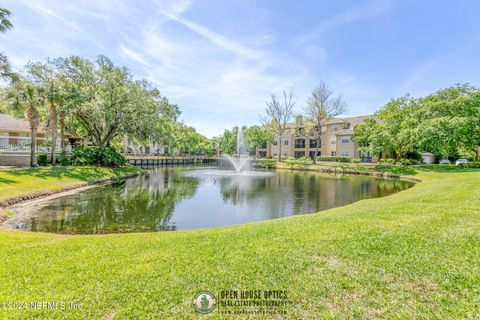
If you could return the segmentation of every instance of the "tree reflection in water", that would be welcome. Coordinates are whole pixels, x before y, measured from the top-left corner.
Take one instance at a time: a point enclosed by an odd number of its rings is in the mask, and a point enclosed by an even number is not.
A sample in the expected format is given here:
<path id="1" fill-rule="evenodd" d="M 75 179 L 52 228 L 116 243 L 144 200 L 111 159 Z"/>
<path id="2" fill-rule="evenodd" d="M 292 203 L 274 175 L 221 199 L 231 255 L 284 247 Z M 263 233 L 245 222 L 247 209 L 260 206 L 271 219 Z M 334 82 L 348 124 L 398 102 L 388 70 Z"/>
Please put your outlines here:
<path id="1" fill-rule="evenodd" d="M 95 234 L 100 233 L 153 231 L 175 230 L 176 226 L 171 220 L 176 205 L 183 199 L 191 197 L 195 194 L 200 180 L 195 177 L 180 175 L 170 171 L 157 168 L 150 172 L 149 176 L 143 176 L 91 189 L 75 194 L 55 199 L 42 208 L 31 220 L 31 231 L 41 231 L 72 234 L 81 233 Z"/>
<path id="2" fill-rule="evenodd" d="M 340 176 L 317 173 L 285 170 L 269 175 L 237 175 L 222 171 L 201 168 L 181 167 L 161 167 L 151 169 L 149 175 L 128 179 L 122 182 L 100 186 L 74 194 L 44 201 L 33 215 L 12 219 L 11 226 L 22 229 L 73 234 L 79 233 L 86 234 L 193 229 L 236 224 L 272 219 L 303 213 L 310 213 L 351 203 L 362 199 L 383 196 L 408 188 L 413 183 L 397 180 L 385 180 L 364 176 Z"/>

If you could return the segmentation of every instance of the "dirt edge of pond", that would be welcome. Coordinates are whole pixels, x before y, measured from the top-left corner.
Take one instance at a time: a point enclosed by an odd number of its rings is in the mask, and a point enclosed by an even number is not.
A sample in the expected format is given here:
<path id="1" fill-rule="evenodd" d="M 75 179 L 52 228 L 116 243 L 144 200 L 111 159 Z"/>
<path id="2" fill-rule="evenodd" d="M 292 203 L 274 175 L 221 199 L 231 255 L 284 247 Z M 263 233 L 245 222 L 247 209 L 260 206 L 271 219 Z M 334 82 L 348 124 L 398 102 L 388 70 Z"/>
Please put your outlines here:
<path id="1" fill-rule="evenodd" d="M 42 200 L 50 196 L 61 196 L 72 191 L 77 192 L 81 191 L 85 189 L 90 188 L 96 185 L 113 182 L 130 178 L 145 174 L 147 174 L 145 172 L 137 173 L 115 177 L 105 178 L 84 182 L 76 183 L 62 188 L 35 192 L 28 194 L 6 199 L 0 202 L 0 224 L 10 217 L 6 212 L 11 206 L 26 202 L 29 202 L 33 200 Z"/>

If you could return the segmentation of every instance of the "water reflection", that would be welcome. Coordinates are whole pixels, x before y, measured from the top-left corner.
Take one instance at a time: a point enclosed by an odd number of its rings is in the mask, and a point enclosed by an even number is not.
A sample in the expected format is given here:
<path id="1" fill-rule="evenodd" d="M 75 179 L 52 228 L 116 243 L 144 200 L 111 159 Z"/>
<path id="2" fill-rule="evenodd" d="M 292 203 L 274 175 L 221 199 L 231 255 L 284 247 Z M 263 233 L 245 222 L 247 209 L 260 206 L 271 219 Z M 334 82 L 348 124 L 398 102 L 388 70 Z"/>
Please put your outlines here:
<path id="1" fill-rule="evenodd" d="M 278 171 L 268 176 L 244 176 L 212 174 L 212 169 L 185 167 L 163 167 L 151 169 L 149 175 L 134 178 L 121 182 L 90 189 L 74 194 L 45 201 L 34 214 L 14 219 L 9 219 L 6 223 L 16 228 L 59 233 L 84 234 L 192 229 L 244 223 L 277 218 L 302 213 L 309 213 L 343 205 L 367 198 L 384 196 L 410 187 L 413 183 L 397 180 L 385 180 L 362 176 L 337 176 L 310 172 L 288 171 Z"/>

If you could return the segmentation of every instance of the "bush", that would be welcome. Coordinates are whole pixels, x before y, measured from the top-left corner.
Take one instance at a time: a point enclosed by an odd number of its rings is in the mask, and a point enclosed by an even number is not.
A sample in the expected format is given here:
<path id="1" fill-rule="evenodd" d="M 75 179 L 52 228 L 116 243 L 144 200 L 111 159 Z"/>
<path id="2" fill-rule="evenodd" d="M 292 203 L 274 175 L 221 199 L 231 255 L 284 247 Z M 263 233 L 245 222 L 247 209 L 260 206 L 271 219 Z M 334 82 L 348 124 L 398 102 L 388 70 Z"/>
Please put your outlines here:
<path id="1" fill-rule="evenodd" d="M 405 158 L 399 160 L 395 163 L 407 166 L 411 165 L 415 165 L 418 164 L 419 161 L 415 159 Z"/>
<path id="2" fill-rule="evenodd" d="M 476 161 L 478 162 L 473 162 L 461 163 L 457 166 L 459 167 L 464 168 L 480 168 L 480 161 Z"/>
<path id="3" fill-rule="evenodd" d="M 351 158 L 343 156 L 319 156 L 318 158 L 317 156 L 317 161 L 324 161 L 341 162 L 351 162 Z"/>
<path id="4" fill-rule="evenodd" d="M 285 161 L 285 164 L 291 168 L 296 167 L 303 167 L 303 168 L 312 163 L 312 161 L 310 158 L 310 157 L 305 156 L 298 159 L 290 158 Z"/>
<path id="5" fill-rule="evenodd" d="M 395 160 L 393 159 L 380 159 L 379 162 L 381 164 L 395 164 Z"/>
<path id="6" fill-rule="evenodd" d="M 37 164 L 40 166 L 47 166 L 48 164 L 48 155 L 46 154 L 39 154 L 37 157 Z"/>
<path id="7" fill-rule="evenodd" d="M 275 168 L 277 164 L 277 161 L 273 159 L 258 159 L 257 161 L 259 165 L 260 166 L 268 169 L 269 168 Z"/>
<path id="8" fill-rule="evenodd" d="M 360 163 L 363 161 L 359 158 L 352 158 L 351 161 L 353 163 Z"/>
<path id="9" fill-rule="evenodd" d="M 117 167 L 125 165 L 127 162 L 125 158 L 120 154 L 110 147 L 101 148 L 99 147 L 77 147 L 72 151 L 72 155 L 70 160 L 71 164 L 76 165 L 95 165 L 111 167 Z"/>
<path id="10" fill-rule="evenodd" d="M 58 162 L 63 166 L 67 166 L 70 165 L 70 160 L 67 156 L 65 152 L 61 152 L 63 153 L 61 154 L 59 160 L 58 158 Z"/>

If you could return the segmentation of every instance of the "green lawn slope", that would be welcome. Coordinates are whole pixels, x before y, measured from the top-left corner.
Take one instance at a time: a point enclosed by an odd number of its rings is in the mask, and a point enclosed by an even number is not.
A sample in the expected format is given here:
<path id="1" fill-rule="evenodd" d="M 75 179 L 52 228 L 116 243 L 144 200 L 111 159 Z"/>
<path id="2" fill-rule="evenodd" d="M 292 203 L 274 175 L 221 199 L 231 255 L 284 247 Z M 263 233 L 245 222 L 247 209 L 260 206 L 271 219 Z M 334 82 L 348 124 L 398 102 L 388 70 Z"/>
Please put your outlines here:
<path id="1" fill-rule="evenodd" d="M 285 289 L 292 302 L 284 319 L 393 319 L 474 319 L 480 317 L 480 171 L 427 166 L 412 170 L 410 176 L 423 180 L 410 189 L 382 198 L 370 199 L 322 212 L 244 225 L 203 230 L 95 236 L 71 236 L 13 231 L 0 228 L 1 279 L 0 302 L 61 301 L 83 305 L 82 310 L 0 310 L 0 318 L 45 319 L 221 319 L 216 312 L 206 315 L 194 314 L 191 303 L 194 294 L 201 290 L 217 291 L 224 289 Z M 257 316 L 251 318 L 270 319 L 274 316 Z"/>

